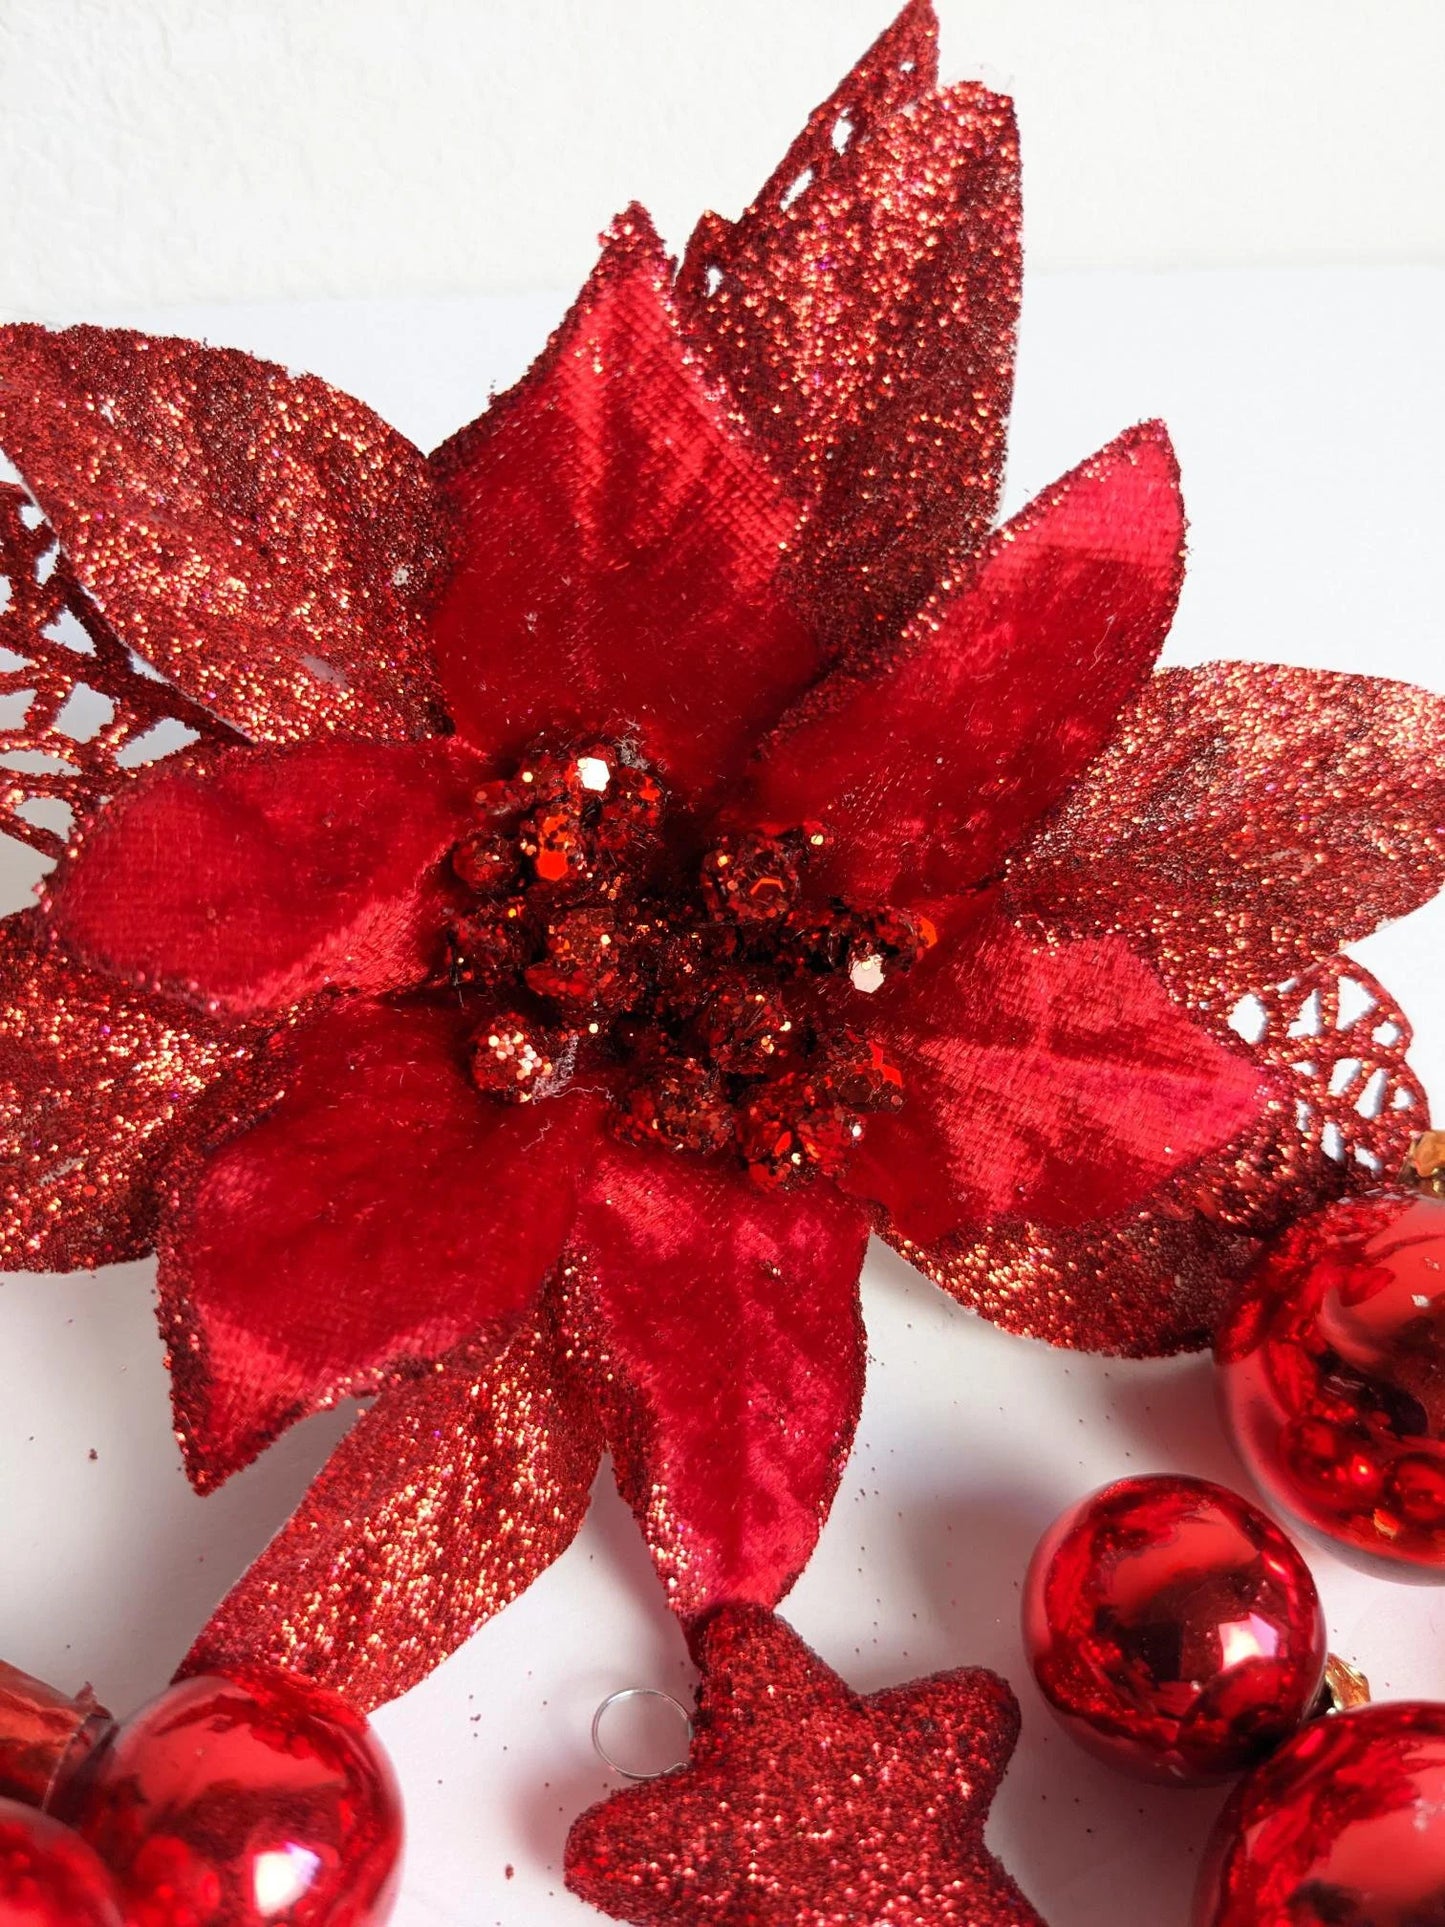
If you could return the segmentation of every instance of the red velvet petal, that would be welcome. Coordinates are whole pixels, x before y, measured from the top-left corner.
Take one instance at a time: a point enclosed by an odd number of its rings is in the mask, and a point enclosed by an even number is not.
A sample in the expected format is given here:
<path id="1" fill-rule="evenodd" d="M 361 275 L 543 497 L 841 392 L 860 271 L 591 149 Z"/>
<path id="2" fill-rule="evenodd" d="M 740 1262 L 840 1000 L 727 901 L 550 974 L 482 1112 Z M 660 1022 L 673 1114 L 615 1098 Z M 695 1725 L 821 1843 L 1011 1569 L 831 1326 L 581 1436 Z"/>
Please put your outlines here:
<path id="1" fill-rule="evenodd" d="M 941 574 L 981 541 L 993 521 L 1002 475 L 1020 281 L 1018 147 L 1011 103 L 971 83 L 936 93 L 937 30 L 931 5 L 914 0 L 810 121 L 758 198 L 737 223 L 706 215 L 692 238 L 679 279 L 678 301 L 780 471 L 813 507 L 798 542 L 794 575 L 823 631 L 837 644 L 891 640 L 937 586 Z"/>
<path id="2" fill-rule="evenodd" d="M 1161 424 L 1132 429 L 1037 500 L 997 534 L 965 580 L 942 588 L 889 659 L 820 682 L 764 744 L 743 809 L 752 818 L 791 824 L 816 818 L 833 836 L 819 867 L 825 886 L 843 895 L 894 902 L 953 893 L 991 873 L 1032 822 L 1055 803 L 1108 738 L 1119 710 L 1147 673 L 1170 625 L 1182 578 L 1183 519 L 1173 452 Z"/>
<path id="3" fill-rule="evenodd" d="M 864 1217 L 821 1184 L 792 1194 L 763 1194 L 732 1168 L 608 1144 L 594 1170 L 577 1220 L 568 1317 L 598 1397 L 621 1491 L 635 1510 L 676 1612 L 688 1618 L 731 1599 L 775 1604 L 802 1570 L 831 1504 L 856 1425 L 863 1387 L 864 1347 L 857 1283 L 868 1231 Z"/>
<path id="4" fill-rule="evenodd" d="M 1119 733 L 1079 783 L 1059 817 L 1019 856 L 1009 879 L 1011 901 L 1055 926 L 1089 934 L 1117 931 L 1154 954 L 1161 975 L 1181 996 L 1228 999 L 1276 983 L 1432 897 L 1445 881 L 1445 699 L 1407 684 L 1279 666 L 1224 662 L 1157 673 L 1121 719 Z"/>
<path id="5" fill-rule="evenodd" d="M 0 922 L 0 1259 L 2 1268 L 67 1271 L 138 1257 L 151 1248 L 155 1217 L 155 1185 L 201 1093 L 248 1054 L 245 1044 L 191 1013 L 127 990 L 44 952 L 32 912 Z"/>
<path id="6" fill-rule="evenodd" d="M 485 747 L 510 756 L 545 728 L 641 734 L 643 748 L 682 787 L 700 792 L 730 770 L 816 670 L 816 645 L 776 592 L 776 577 L 796 513 L 685 354 L 669 303 L 670 267 L 643 212 L 635 209 L 615 227 L 596 271 L 540 360 L 518 386 L 433 457 L 436 475 L 459 513 L 461 562 L 436 621 L 438 661 L 457 728 Z"/>
<path id="7" fill-rule="evenodd" d="M 451 738 L 415 744 L 376 745 L 328 741 L 287 750 L 240 747 L 158 770 L 99 814 L 47 884 L 44 908 L 51 930 L 68 952 L 110 973 L 176 994 L 207 1009 L 244 1014 L 288 1006 L 325 987 L 384 991 L 420 981 L 440 963 L 445 878 L 439 861 L 462 833 L 480 766 L 473 754 Z"/>
<path id="8" fill-rule="evenodd" d="M 468 1081 L 461 1018 L 446 1007 L 352 1002 L 297 1033 L 276 1054 L 255 1107 L 269 1109 L 197 1159 L 176 1189 L 160 1242 L 161 1314 L 171 1351 L 178 1425 L 193 1482 L 208 1489 L 245 1464 L 291 1422 L 350 1393 L 374 1391 L 394 1372 L 434 1362 L 466 1338 L 505 1333 L 535 1298 L 566 1237 L 596 1121 L 592 1100 L 568 1096 L 518 1108 L 483 1100 Z"/>
<path id="9" fill-rule="evenodd" d="M 231 350 L 123 331 L 80 326 L 57 334 L 29 324 L 0 328 L 0 446 L 23 473 L 82 581 L 126 643 L 228 722 L 254 737 L 289 741 L 324 730 L 395 739 L 425 733 L 439 721 L 423 617 L 443 559 L 443 517 L 422 456 L 366 407 L 320 382 Z"/>
<path id="10" fill-rule="evenodd" d="M 285 1526 L 223 1601 L 188 1654 L 182 1671 L 193 1674 L 256 1661 L 303 1674 L 369 1711 L 410 1689 L 541 1574 L 570 1544 L 585 1514 L 601 1450 L 601 1434 L 593 1407 L 567 1366 L 545 1311 L 537 1328 L 520 1330 L 499 1358 L 465 1347 L 433 1370 L 384 1392 L 332 1455 Z"/>
<path id="11" fill-rule="evenodd" d="M 1256 1063 L 1277 1081 L 1279 1095 L 1258 1123 L 1139 1202 L 1101 1221 L 1064 1228 L 1012 1218 L 923 1245 L 911 1242 L 885 1220 L 878 1228 L 906 1257 L 962 1302 L 1010 1330 L 1072 1348 L 1133 1356 L 1159 1355 L 1206 1346 L 1261 1252 L 1293 1221 L 1352 1189 L 1371 1188 L 1399 1168 L 1409 1144 L 1430 1122 L 1424 1095 L 1405 1061 L 1411 1034 L 1402 1012 L 1379 984 L 1351 960 L 1333 957 L 1285 990 L 1260 996 L 1261 1022 L 1245 1046 Z"/>
<path id="12" fill-rule="evenodd" d="M 871 1118 L 845 1179 L 849 1191 L 883 1204 L 900 1235 L 927 1245 L 962 1224 L 1028 1217 L 1059 1226 L 1112 1215 L 1256 1122 L 1269 1100 L 1272 1087 L 1241 1051 L 1229 1051 L 1168 997 L 1150 968 L 1117 939 L 1035 946 L 1002 919 L 984 916 L 945 938 L 909 981 L 895 1009 L 881 1002 L 875 1029 L 903 1069 L 907 1096 L 902 1112 Z"/>

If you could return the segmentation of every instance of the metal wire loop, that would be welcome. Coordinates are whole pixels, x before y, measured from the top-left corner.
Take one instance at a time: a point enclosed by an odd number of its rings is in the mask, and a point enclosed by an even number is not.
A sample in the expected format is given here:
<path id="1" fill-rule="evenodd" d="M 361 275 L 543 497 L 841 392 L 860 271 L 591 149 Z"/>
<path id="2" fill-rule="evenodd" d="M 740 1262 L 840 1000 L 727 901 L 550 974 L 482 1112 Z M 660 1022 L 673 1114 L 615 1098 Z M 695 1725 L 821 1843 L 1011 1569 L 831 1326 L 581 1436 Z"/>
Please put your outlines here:
<path id="1" fill-rule="evenodd" d="M 663 1701 L 676 1709 L 686 1730 L 686 1746 L 690 1747 L 694 1729 L 692 1718 L 685 1706 L 671 1694 L 659 1689 L 647 1687 L 634 1687 L 620 1690 L 611 1694 L 600 1703 L 593 1717 L 591 1728 L 592 1744 L 598 1756 L 611 1771 L 630 1781 L 644 1781 L 653 1779 L 687 1764 L 687 1751 L 667 1767 L 643 1773 L 628 1768 L 610 1754 L 603 1742 L 602 1731 L 604 1721 L 610 1710 L 622 1702 L 646 1698 Z"/>

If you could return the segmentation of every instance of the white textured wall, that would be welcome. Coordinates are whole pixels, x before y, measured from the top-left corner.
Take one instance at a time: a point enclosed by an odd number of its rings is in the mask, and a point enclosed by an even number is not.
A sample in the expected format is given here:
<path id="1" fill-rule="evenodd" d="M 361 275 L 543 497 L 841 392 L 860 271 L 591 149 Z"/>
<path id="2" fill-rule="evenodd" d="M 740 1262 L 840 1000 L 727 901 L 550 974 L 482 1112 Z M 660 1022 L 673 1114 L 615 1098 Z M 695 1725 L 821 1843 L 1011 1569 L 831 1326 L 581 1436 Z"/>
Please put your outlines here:
<path id="1" fill-rule="evenodd" d="M 629 197 L 647 200 L 670 239 L 680 241 L 704 202 L 732 211 L 750 196 L 803 116 L 886 21 L 891 0 L 0 0 L 0 310 L 47 315 L 108 303 L 570 286 L 587 266 L 595 233 Z M 946 72 L 980 75 L 1015 92 L 1024 120 L 1031 255 L 1036 265 L 1445 260 L 1445 0 L 940 0 Z"/>

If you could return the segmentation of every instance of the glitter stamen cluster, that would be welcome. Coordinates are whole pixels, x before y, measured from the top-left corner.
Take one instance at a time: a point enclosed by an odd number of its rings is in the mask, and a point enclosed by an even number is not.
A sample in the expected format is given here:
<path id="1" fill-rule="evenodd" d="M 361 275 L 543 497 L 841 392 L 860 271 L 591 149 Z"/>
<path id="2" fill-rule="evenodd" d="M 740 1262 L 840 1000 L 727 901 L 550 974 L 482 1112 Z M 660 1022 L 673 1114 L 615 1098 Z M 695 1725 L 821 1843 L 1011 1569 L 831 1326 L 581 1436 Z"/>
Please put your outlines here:
<path id="1" fill-rule="evenodd" d="M 664 788 L 628 744 L 590 744 L 529 755 L 513 779 L 489 783 L 478 792 L 476 824 L 452 851 L 451 867 L 470 899 L 449 930 L 449 982 L 493 1006 L 470 1038 L 472 1076 L 480 1091 L 502 1101 L 525 1102 L 563 1090 L 583 1063 L 604 1067 L 613 1090 L 610 1126 L 625 1141 L 706 1155 L 731 1150 L 764 1189 L 841 1172 L 870 1111 L 895 1110 L 903 1103 L 903 1079 L 883 1048 L 838 1011 L 839 998 L 818 995 L 824 979 L 872 995 L 937 941 L 925 919 L 833 901 L 805 902 L 801 883 L 808 860 L 824 843 L 817 826 L 722 836 L 688 867 L 664 835 Z"/>

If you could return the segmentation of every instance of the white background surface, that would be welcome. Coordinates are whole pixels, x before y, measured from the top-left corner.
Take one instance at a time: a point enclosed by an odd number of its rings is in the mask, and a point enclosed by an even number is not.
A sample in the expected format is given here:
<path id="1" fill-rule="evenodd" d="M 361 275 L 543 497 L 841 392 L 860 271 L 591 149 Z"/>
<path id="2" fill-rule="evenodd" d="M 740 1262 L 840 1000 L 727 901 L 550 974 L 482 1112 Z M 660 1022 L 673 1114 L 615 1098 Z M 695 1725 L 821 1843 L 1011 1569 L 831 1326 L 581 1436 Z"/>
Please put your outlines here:
<path id="1" fill-rule="evenodd" d="M 1168 656 L 1177 662 L 1230 653 L 1406 676 L 1444 690 L 1439 589 L 1445 274 L 1377 272 L 1034 276 L 1028 293 L 1009 499 L 1011 508 L 1137 417 L 1161 412 L 1176 432 L 1192 517 L 1193 566 Z M 964 1314 L 881 1250 L 866 1277 L 871 1381 L 858 1443 L 818 1556 L 785 1610 L 825 1657 L 865 1690 L 943 1666 L 987 1662 L 1010 1677 L 1024 1705 L 1025 1734 L 990 1836 L 1053 1927 L 1184 1927 L 1195 1857 L 1221 1796 L 1141 1789 L 1092 1763 L 1053 1730 L 1025 1673 L 1016 1626 L 1017 1591 L 1032 1543 L 1056 1512 L 1111 1475 L 1174 1468 L 1244 1482 L 1217 1423 L 1207 1360 L 1140 1366 L 1078 1358 L 1004 1336 Z M 344 1418 L 314 1420 L 213 1499 L 196 1500 L 185 1487 L 170 1430 L 146 1264 L 65 1280 L 9 1278 L 0 1291 L 0 1655 L 67 1686 L 87 1676 L 118 1710 L 160 1687 L 219 1594 L 280 1522 Z M 579 1927 L 593 1916 L 561 1891 L 558 1860 L 568 1821 L 609 1784 L 588 1750 L 592 1710 L 615 1687 L 685 1682 L 686 1660 L 628 1516 L 604 1490 L 578 1543 L 532 1591 L 379 1723 L 407 1790 L 412 1841 L 399 1927 Z M 490 384 L 518 374 L 561 304 L 541 299 L 201 310 L 126 318 L 193 331 L 309 366 L 359 392 L 425 445 L 477 411 Z M 1381 1693 L 1445 1697 L 1445 1592 L 1367 1580 L 1320 1553 L 1314 1557 L 1336 1648 L 1363 1664 Z M 1445 1011 L 1438 993 L 1445 916 L 1437 905 L 1361 948 L 1417 1019 L 1416 1068 L 1445 1088 Z M 10 876 L 23 893 L 28 859 L 16 855 Z"/>
<path id="2" fill-rule="evenodd" d="M 0 0 L 0 312 L 43 314 L 56 304 L 468 292 L 575 285 L 589 263 L 594 236 L 629 199 L 642 198 L 677 245 L 706 204 L 733 213 L 754 195 L 804 118 L 885 25 L 895 0 L 308 0 Z M 939 0 L 945 75 L 981 76 L 1017 96 L 1023 130 L 1030 245 L 1035 266 L 1445 261 L 1444 9 L 1437 0 Z"/>

